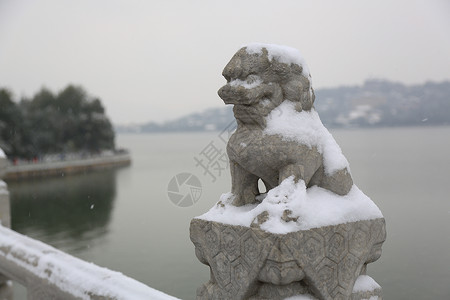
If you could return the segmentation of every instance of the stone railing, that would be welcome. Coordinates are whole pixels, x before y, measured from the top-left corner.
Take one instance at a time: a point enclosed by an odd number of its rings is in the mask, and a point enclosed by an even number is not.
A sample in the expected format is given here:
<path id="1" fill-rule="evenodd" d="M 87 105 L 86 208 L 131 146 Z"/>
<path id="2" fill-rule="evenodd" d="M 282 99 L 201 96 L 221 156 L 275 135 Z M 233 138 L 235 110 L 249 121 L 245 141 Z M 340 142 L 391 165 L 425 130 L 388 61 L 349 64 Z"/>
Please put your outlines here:
<path id="1" fill-rule="evenodd" d="M 176 299 L 141 283 L 120 273 L 109 270 L 84 261 L 67 254 L 41 242 L 22 235 L 10 229 L 0 226 L 0 272 L 8 278 L 18 282 L 27 288 L 28 299 L 63 299 L 67 300 L 78 299 Z M 7 281 L 2 284 L 4 290 L 11 289 L 11 284 Z"/>

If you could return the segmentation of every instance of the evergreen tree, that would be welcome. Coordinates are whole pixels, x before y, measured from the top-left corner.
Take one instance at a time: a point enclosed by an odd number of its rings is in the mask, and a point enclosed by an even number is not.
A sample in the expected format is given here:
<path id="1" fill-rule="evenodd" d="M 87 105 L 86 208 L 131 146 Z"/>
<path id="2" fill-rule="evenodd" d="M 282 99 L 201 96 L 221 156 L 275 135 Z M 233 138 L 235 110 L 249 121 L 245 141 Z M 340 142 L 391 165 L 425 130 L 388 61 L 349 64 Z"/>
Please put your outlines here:
<path id="1" fill-rule="evenodd" d="M 20 156 L 27 156 L 27 150 L 22 147 L 22 142 L 26 139 L 25 136 L 22 112 L 16 103 L 12 99 L 12 95 L 10 91 L 6 89 L 0 89 L 0 146 L 9 157 Z"/>
<path id="2" fill-rule="evenodd" d="M 4 89 L 0 90 L 0 145 L 9 157 L 15 157 L 28 158 L 50 154 L 81 151 L 91 153 L 114 149 L 114 132 L 111 124 L 99 99 L 89 97 L 84 89 L 77 86 L 69 85 L 55 96 L 49 89 L 43 88 L 30 99 L 22 99 L 18 105 L 12 101 L 11 93 Z"/>

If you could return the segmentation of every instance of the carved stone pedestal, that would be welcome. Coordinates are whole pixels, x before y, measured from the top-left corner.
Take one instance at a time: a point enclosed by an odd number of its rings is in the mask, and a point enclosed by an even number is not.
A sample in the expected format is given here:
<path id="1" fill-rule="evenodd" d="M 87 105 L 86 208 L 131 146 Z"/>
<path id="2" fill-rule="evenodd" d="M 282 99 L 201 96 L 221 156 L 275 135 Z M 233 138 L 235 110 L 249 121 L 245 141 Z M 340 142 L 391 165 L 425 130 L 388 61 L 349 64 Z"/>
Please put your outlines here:
<path id="1" fill-rule="evenodd" d="M 193 219 L 190 228 L 190 237 L 195 246 L 195 253 L 199 260 L 210 267 L 211 279 L 197 290 L 197 299 L 283 299 L 294 296 L 303 295 L 325 300 L 332 299 L 346 299 L 359 300 L 377 296 L 381 300 L 381 289 L 369 276 L 365 276 L 367 264 L 377 260 L 381 254 L 381 246 L 386 236 L 384 218 L 375 219 L 318 228 L 284 234 L 275 234 L 264 231 L 258 228 L 230 225 L 199 219 Z"/>

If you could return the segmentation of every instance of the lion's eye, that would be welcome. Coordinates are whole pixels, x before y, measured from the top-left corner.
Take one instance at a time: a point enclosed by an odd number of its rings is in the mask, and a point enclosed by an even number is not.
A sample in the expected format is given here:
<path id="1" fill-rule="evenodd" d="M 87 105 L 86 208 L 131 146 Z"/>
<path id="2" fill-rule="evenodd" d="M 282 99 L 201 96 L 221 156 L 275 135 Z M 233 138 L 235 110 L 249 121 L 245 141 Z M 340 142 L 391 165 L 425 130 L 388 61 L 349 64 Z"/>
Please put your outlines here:
<path id="1" fill-rule="evenodd" d="M 238 87 L 243 87 L 247 89 L 251 89 L 256 87 L 260 85 L 262 82 L 262 81 L 260 77 L 256 75 L 251 75 L 249 76 L 243 80 L 239 79 L 234 79 L 229 82 L 230 87 L 231 86 Z"/>

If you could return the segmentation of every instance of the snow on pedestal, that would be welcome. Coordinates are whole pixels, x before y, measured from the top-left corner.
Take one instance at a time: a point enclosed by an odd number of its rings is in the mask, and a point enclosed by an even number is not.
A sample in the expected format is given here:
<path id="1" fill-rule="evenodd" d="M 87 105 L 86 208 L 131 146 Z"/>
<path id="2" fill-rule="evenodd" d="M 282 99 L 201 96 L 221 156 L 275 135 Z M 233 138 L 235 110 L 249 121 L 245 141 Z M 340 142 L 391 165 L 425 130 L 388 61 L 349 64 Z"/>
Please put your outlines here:
<path id="1" fill-rule="evenodd" d="M 235 133 L 231 136 L 227 146 L 232 178 L 232 191 L 222 195 L 218 203 L 204 214 L 192 220 L 190 236 L 199 260 L 211 268 L 211 281 L 198 288 L 197 299 L 364 299 L 372 297 L 381 299 L 381 288 L 366 274 L 366 266 L 380 257 L 382 244 L 386 238 L 385 223 L 381 210 L 353 183 L 348 162 L 334 139 L 322 123 L 313 106 L 315 98 L 311 83 L 311 76 L 304 59 L 296 49 L 283 46 L 263 44 L 250 44 L 239 50 L 224 69 L 223 73 L 228 83 L 218 91 L 225 104 L 233 104 L 238 127 Z M 258 184 L 260 178 L 269 192 L 263 194 L 259 193 Z"/>
<path id="2" fill-rule="evenodd" d="M 380 210 L 355 184 L 347 195 L 340 196 L 322 188 L 316 186 L 306 189 L 304 181 L 294 182 L 293 175 L 283 181 L 280 185 L 274 188 L 267 193 L 261 203 L 237 207 L 232 204 L 234 196 L 231 192 L 222 195 L 219 202 L 206 213 L 196 218 L 204 220 L 219 222 L 224 224 L 246 226 L 246 227 L 257 226 L 265 231 L 277 234 L 284 234 L 301 230 L 307 230 L 324 226 L 335 225 L 346 223 L 383 218 Z M 265 221 L 259 224 L 258 218 L 264 217 Z"/>

